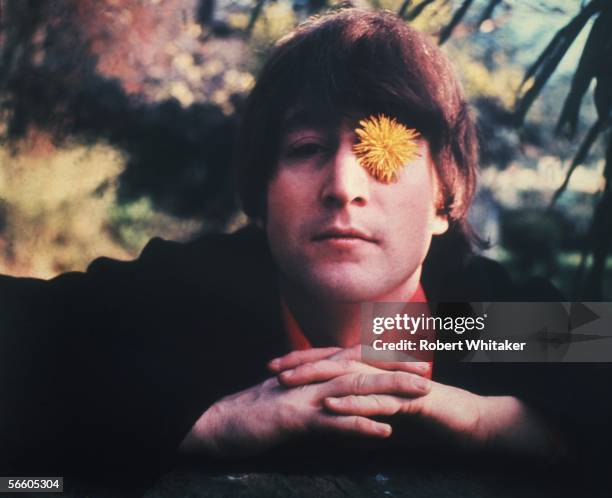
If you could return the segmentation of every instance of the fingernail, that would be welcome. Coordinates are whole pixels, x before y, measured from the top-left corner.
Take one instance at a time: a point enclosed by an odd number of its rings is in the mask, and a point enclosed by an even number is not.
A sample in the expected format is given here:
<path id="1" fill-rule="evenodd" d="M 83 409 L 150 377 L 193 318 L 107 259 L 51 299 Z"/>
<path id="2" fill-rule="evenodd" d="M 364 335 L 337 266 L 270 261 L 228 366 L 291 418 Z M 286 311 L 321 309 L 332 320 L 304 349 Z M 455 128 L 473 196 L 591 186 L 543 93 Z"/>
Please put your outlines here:
<path id="1" fill-rule="evenodd" d="M 429 387 L 429 381 L 421 377 L 414 377 L 413 382 L 415 387 L 420 390 L 423 391 L 428 391 Z"/>
<path id="2" fill-rule="evenodd" d="M 268 365 L 272 369 L 278 369 L 280 365 L 280 361 L 277 357 L 276 359 L 271 360 Z"/>
<path id="3" fill-rule="evenodd" d="M 284 371 L 281 374 L 282 377 L 292 377 L 294 373 L 294 370 L 292 369 Z"/>
<path id="4" fill-rule="evenodd" d="M 391 426 L 389 425 L 381 425 L 383 426 L 379 426 L 378 432 L 382 435 L 384 436 L 388 436 L 391 434 L 392 430 Z"/>
<path id="5" fill-rule="evenodd" d="M 338 406 L 339 402 L 339 399 L 337 398 L 329 397 L 325 399 L 330 405 L 334 406 Z"/>

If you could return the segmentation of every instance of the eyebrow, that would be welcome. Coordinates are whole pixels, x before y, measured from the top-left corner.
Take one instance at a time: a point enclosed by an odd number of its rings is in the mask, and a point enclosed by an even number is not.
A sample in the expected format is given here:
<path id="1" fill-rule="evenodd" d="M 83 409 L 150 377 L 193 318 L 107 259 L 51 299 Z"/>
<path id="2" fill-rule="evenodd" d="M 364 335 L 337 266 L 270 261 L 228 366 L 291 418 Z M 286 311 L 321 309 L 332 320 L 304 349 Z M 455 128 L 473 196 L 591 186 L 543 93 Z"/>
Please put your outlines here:
<path id="1" fill-rule="evenodd" d="M 313 128 L 327 130 L 334 130 L 339 124 L 339 120 L 332 118 L 331 114 L 326 116 L 321 113 L 301 107 L 289 110 L 282 121 L 281 134 L 285 136 L 297 130 L 307 128 Z"/>

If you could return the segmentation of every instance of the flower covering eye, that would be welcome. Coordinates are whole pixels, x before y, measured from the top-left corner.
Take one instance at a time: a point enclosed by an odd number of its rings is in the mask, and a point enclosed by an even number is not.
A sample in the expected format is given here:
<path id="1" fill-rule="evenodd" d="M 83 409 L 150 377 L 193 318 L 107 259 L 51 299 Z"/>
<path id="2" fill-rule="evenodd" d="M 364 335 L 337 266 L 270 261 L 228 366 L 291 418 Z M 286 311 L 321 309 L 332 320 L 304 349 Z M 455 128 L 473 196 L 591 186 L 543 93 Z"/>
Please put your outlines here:
<path id="1" fill-rule="evenodd" d="M 352 147 L 359 162 L 373 177 L 382 182 L 389 183 L 396 180 L 399 171 L 402 166 L 419 155 L 419 146 L 417 142 L 420 134 L 414 129 L 408 128 L 393 118 L 381 114 L 377 116 L 372 116 L 359 122 L 359 127 L 354 130 L 360 141 Z"/>

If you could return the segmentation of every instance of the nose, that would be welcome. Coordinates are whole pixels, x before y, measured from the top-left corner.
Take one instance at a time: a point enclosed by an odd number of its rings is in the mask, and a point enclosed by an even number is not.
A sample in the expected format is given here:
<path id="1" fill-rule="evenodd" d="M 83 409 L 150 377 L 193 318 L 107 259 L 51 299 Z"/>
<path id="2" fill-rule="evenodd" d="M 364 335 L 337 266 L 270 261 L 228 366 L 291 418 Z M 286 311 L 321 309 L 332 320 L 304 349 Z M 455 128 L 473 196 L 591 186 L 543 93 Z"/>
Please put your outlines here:
<path id="1" fill-rule="evenodd" d="M 353 141 L 352 136 L 345 132 L 335 154 L 329 159 L 321 193 L 322 202 L 327 207 L 344 207 L 349 205 L 364 206 L 369 202 L 369 174 L 359 163 L 353 151 Z"/>

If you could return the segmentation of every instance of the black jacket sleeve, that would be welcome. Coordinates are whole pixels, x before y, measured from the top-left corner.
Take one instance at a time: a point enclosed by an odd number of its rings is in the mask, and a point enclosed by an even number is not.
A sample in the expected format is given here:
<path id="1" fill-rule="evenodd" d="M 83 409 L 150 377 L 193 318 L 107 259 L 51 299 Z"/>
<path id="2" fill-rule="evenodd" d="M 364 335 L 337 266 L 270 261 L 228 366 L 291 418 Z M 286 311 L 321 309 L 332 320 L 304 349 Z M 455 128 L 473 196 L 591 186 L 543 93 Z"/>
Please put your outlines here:
<path id="1" fill-rule="evenodd" d="M 612 444 L 612 397 L 609 392 L 612 381 L 612 365 L 599 363 L 563 363 L 559 362 L 539 363 L 460 363 L 443 360 L 435 364 L 434 374 L 440 382 L 459 386 L 482 395 L 512 395 L 522 400 L 549 424 L 551 428 L 565 443 L 573 460 L 589 467 L 609 460 L 609 448 Z M 475 257 L 462 273 L 447 281 L 446 295 L 441 299 L 476 302 L 541 302 L 545 306 L 559 307 L 565 313 L 560 303 L 566 301 L 563 295 L 546 280 L 534 278 L 519 286 L 512 282 L 507 272 L 498 264 L 484 258 Z"/>
<path id="2" fill-rule="evenodd" d="M 153 239 L 137 261 L 123 262 L 106 259 L 95 260 L 85 273 L 69 273 L 48 281 L 0 276 L 0 440 L 2 469 L 26 472 L 93 475 L 104 473 L 139 476 L 154 475 L 170 463 L 180 442 L 200 415 L 220 394 L 215 383 L 207 380 L 223 374 L 218 371 L 220 364 L 210 360 L 219 357 L 221 342 L 214 340 L 213 330 L 215 305 L 207 291 L 205 271 L 187 266 L 183 245 Z"/>

